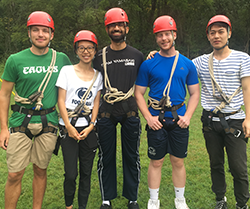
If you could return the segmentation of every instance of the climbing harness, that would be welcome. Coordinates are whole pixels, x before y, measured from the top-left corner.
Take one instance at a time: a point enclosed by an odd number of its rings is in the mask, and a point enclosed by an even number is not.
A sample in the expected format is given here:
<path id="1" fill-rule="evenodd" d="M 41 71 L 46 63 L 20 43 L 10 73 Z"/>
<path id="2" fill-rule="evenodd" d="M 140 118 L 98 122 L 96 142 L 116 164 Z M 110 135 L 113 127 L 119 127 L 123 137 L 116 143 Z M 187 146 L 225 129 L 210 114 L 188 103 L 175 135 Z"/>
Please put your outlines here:
<path id="1" fill-rule="evenodd" d="M 220 121 L 221 125 L 222 125 L 226 134 L 233 134 L 236 138 L 240 137 L 242 133 L 241 130 L 237 130 L 233 128 L 229 127 L 229 126 L 225 118 L 226 117 L 237 113 L 241 110 L 240 109 L 236 111 L 229 113 L 222 113 L 221 111 L 226 105 L 230 103 L 233 97 L 239 93 L 241 89 L 241 85 L 237 88 L 235 92 L 229 97 L 222 91 L 222 89 L 218 83 L 216 82 L 213 71 L 213 51 L 209 56 L 209 62 L 208 60 L 209 70 L 211 80 L 213 92 L 213 97 L 222 102 L 212 110 L 210 111 L 203 110 L 203 114 L 204 120 L 203 118 L 204 130 L 208 131 L 212 129 L 211 124 L 213 116 L 214 117 L 218 117 Z M 218 91 L 220 95 L 221 96 L 216 96 L 215 93 L 215 89 L 216 87 Z"/>
<path id="2" fill-rule="evenodd" d="M 108 91 L 104 94 L 103 99 L 108 103 L 112 104 L 116 102 L 123 101 L 127 99 L 133 95 L 135 87 L 135 85 L 133 85 L 127 93 L 123 93 L 122 91 L 118 91 L 118 89 L 116 88 L 111 87 L 111 85 L 107 74 L 106 57 L 106 48 L 108 47 L 104 47 L 102 51 L 102 55 L 104 72 L 104 81 L 105 87 L 107 90 Z"/>
<path id="3" fill-rule="evenodd" d="M 174 62 L 172 68 L 171 72 L 170 77 L 166 86 L 163 92 L 163 96 L 160 101 L 156 100 L 151 97 L 148 98 L 148 106 L 151 107 L 156 110 L 160 110 L 159 116 L 159 120 L 162 124 L 164 129 L 165 129 L 168 131 L 170 131 L 174 129 L 177 125 L 177 123 L 179 119 L 177 112 L 177 110 L 183 106 L 184 104 L 184 102 L 181 103 L 177 105 L 172 105 L 170 100 L 169 91 L 170 93 L 170 88 L 173 76 L 173 75 L 175 71 L 179 56 L 179 51 L 176 51 L 176 54 Z M 164 116 L 166 111 L 171 111 L 172 114 L 175 121 L 173 125 L 167 127 L 164 121 Z M 167 95 L 166 93 L 167 91 Z"/>
<path id="4" fill-rule="evenodd" d="M 220 86 L 216 81 L 213 72 L 213 52 L 212 52 L 209 57 L 209 62 L 208 60 L 209 66 L 209 71 L 211 79 L 212 86 L 213 90 L 213 95 L 217 100 L 221 101 L 221 103 L 218 107 L 217 105 L 213 111 L 215 113 L 222 110 L 225 106 L 225 105 L 230 103 L 233 97 L 239 93 L 241 88 L 241 85 L 237 88 L 235 92 L 229 97 L 223 92 Z M 219 97 L 215 95 L 215 87 L 216 87 L 220 95 L 220 97 Z"/>
<path id="5" fill-rule="evenodd" d="M 214 117 L 218 117 L 222 126 L 223 127 L 226 134 L 233 134 L 236 138 L 243 137 L 244 139 L 244 135 L 241 130 L 237 129 L 235 129 L 229 126 L 225 118 L 225 117 L 238 113 L 240 110 L 229 113 L 225 113 L 217 112 L 219 113 L 214 113 L 210 111 L 207 111 L 203 109 L 202 118 L 203 126 L 203 130 L 206 131 L 211 131 L 212 129 L 212 118 Z"/>
<path id="6" fill-rule="evenodd" d="M 135 87 L 135 85 L 132 86 L 127 93 L 123 93 L 122 91 L 118 91 L 118 89 L 116 88 L 111 87 L 107 72 L 106 57 L 106 48 L 108 47 L 104 47 L 102 51 L 102 57 L 104 73 L 104 84 L 106 89 L 106 93 L 103 96 L 104 101 L 108 103 L 107 110 L 107 111 L 100 114 L 101 119 L 102 118 L 105 117 L 110 118 L 113 124 L 116 124 L 114 116 L 112 114 L 113 107 L 114 103 L 121 102 L 123 108 L 125 113 L 126 113 L 123 117 L 121 123 L 122 124 L 125 122 L 128 117 L 136 116 L 139 114 L 134 111 L 131 111 L 129 107 L 127 99 L 131 97 L 133 95 Z"/>
<path id="7" fill-rule="evenodd" d="M 13 128 L 9 128 L 11 133 L 19 132 L 24 133 L 25 133 L 31 140 L 34 136 L 27 127 L 33 115 L 40 115 L 41 117 L 42 124 L 43 128 L 40 133 L 37 134 L 36 137 L 42 134 L 43 133 L 51 132 L 55 134 L 57 133 L 57 128 L 51 127 L 48 126 L 47 119 L 46 115 L 56 110 L 55 106 L 51 108 L 47 109 L 42 109 L 43 104 L 42 103 L 43 95 L 45 90 L 52 75 L 52 74 L 56 60 L 56 51 L 52 49 L 52 59 L 48 70 L 43 80 L 38 89 L 39 90 L 27 98 L 24 98 L 18 95 L 17 91 L 14 96 L 15 101 L 20 103 L 23 104 L 33 104 L 36 100 L 36 106 L 32 109 L 28 109 L 23 106 L 20 106 L 16 104 L 11 106 L 11 108 L 14 112 L 18 112 L 26 115 L 21 126 Z"/>
<path id="8" fill-rule="evenodd" d="M 74 110 L 71 110 L 67 109 L 69 119 L 70 118 L 72 118 L 71 121 L 72 126 L 76 126 L 75 125 L 79 117 L 85 117 L 88 122 L 89 123 L 90 123 L 90 119 L 89 114 L 90 116 L 91 111 L 87 105 L 86 106 L 86 101 L 91 90 L 98 76 L 99 72 L 97 71 L 96 71 L 92 82 L 88 89 L 87 89 L 81 99 L 79 104 L 76 106 Z"/>
<path id="9" fill-rule="evenodd" d="M 11 108 L 13 112 L 18 112 L 26 115 L 21 126 L 13 128 L 10 128 L 10 133 L 13 133 L 18 132 L 25 133 L 32 141 L 32 139 L 34 136 L 31 132 L 27 127 L 33 115 L 37 116 L 39 115 L 41 116 L 42 126 L 43 128 L 40 133 L 37 134 L 36 137 L 44 133 L 46 133 L 50 132 L 56 134 L 58 129 L 50 126 L 48 126 L 46 115 L 56 110 L 55 106 L 51 108 L 44 110 L 39 111 L 35 110 L 26 109 L 25 107 L 17 105 L 12 105 Z"/>
<path id="10" fill-rule="evenodd" d="M 14 98 L 16 100 L 14 101 L 24 104 L 32 104 L 36 101 L 37 101 L 36 103 L 35 110 L 39 110 L 42 108 L 43 104 L 42 105 L 42 100 L 44 96 L 44 94 L 43 96 L 45 90 L 52 75 L 54 68 L 54 67 L 56 60 L 56 52 L 53 48 L 52 51 L 52 58 L 51 63 L 47 72 L 43 80 L 38 89 L 39 90 L 27 98 L 24 98 L 18 95 L 17 91 Z M 46 80 L 46 84 L 45 82 Z M 43 90 L 42 88 L 43 86 Z"/>
<path id="11" fill-rule="evenodd" d="M 67 113 L 69 118 L 72 118 L 70 124 L 75 127 L 76 121 L 77 123 L 78 118 L 84 117 L 90 125 L 91 120 L 89 116 L 91 114 L 91 110 L 89 108 L 86 104 L 86 101 L 91 90 L 98 76 L 99 72 L 97 71 L 96 71 L 92 82 L 88 89 L 87 89 L 81 99 L 79 104 L 76 106 L 74 110 L 67 109 Z M 56 142 L 55 148 L 53 152 L 56 155 L 58 155 L 59 147 L 60 149 L 61 139 L 65 138 L 68 132 L 65 126 L 63 126 L 59 124 L 59 134 L 57 140 L 57 144 Z M 96 130 L 94 127 L 93 133 L 91 132 L 90 132 L 92 136 L 96 136 L 96 134 L 93 135 L 93 134 Z M 94 139 L 97 140 L 97 138 Z M 59 116 L 60 118 L 60 115 Z"/>

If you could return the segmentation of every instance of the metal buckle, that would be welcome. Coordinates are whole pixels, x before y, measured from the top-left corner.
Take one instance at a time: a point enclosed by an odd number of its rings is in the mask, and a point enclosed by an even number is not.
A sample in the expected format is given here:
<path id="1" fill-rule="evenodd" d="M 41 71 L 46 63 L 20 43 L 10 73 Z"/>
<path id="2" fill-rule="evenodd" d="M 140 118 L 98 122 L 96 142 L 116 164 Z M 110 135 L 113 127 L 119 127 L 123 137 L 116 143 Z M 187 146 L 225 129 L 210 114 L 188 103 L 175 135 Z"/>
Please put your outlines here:
<path id="1" fill-rule="evenodd" d="M 234 135 L 237 139 L 241 134 L 241 130 L 236 130 L 237 133 L 234 133 Z"/>
<path id="2" fill-rule="evenodd" d="M 20 106 L 20 108 L 18 112 L 21 114 L 23 114 L 22 111 L 22 109 L 27 109 L 23 106 Z"/>
<path id="3" fill-rule="evenodd" d="M 66 134 L 60 134 L 65 131 L 62 131 L 64 130 L 59 129 L 58 133 L 61 138 L 65 138 L 66 136 Z"/>

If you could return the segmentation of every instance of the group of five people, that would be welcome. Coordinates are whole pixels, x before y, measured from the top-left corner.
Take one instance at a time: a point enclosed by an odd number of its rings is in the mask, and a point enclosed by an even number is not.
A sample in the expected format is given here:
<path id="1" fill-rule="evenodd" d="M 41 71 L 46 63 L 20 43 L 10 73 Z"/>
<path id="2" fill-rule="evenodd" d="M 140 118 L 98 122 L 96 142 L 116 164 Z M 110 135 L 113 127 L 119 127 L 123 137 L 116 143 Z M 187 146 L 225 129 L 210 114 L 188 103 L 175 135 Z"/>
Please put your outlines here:
<path id="1" fill-rule="evenodd" d="M 66 209 L 72 209 L 75 192 L 79 160 L 79 171 L 78 208 L 83 209 L 87 206 L 93 162 L 97 148 L 99 149 L 98 174 L 102 203 L 100 209 L 112 208 L 111 200 L 117 197 L 116 146 L 117 124 L 121 123 L 121 132 L 123 175 L 123 196 L 128 199 L 128 209 L 140 208 L 137 202 L 141 170 L 139 152 L 141 128 L 138 107 L 147 123 L 148 153 L 150 160 L 148 170 L 148 183 L 150 198 L 146 207 L 150 209 L 160 209 L 159 192 L 161 177 L 161 171 L 165 156 L 169 154 L 172 167 L 172 178 L 176 197 L 174 201 L 176 209 L 188 209 L 184 194 L 186 179 L 184 160 L 187 154 L 190 120 L 199 102 L 200 90 L 198 76 L 201 82 L 201 95 L 203 132 L 210 161 L 212 189 L 216 196 L 216 209 L 227 209 L 224 167 L 224 146 L 227 152 L 230 171 L 234 179 L 234 191 L 237 209 L 248 209 L 247 202 L 249 198 L 246 147 L 247 139 L 250 133 L 250 103 L 250 57 L 245 53 L 233 50 L 228 47 L 228 41 L 231 36 L 232 30 L 230 19 L 223 15 L 215 15 L 208 23 L 206 33 L 213 50 L 212 54 L 199 56 L 192 61 L 179 53 L 175 48 L 175 41 L 177 37 L 177 27 L 173 18 L 167 15 L 159 16 L 153 24 L 153 32 L 160 50 L 149 54 L 150 59 L 144 61 L 143 54 L 125 42 L 129 27 L 129 21 L 126 12 L 120 8 L 112 8 L 105 13 L 104 24 L 111 41 L 110 45 L 97 52 L 98 41 L 94 33 L 87 30 L 81 30 L 75 35 L 73 47 L 79 62 L 73 66 L 65 54 L 49 48 L 50 42 L 54 36 L 54 22 L 50 15 L 41 11 L 31 13 L 27 21 L 28 33 L 32 47 L 12 55 L 6 61 L 0 95 L 0 120 L 1 124 L 0 145 L 6 151 L 8 171 L 8 177 L 5 189 L 5 209 L 16 208 L 21 191 L 21 181 L 28 163 L 32 161 L 34 170 L 33 189 L 33 209 L 41 208 L 46 187 L 47 178 L 46 170 L 57 142 L 61 144 L 64 163 L 64 194 Z M 15 105 L 10 106 L 14 113 L 8 118 L 11 92 L 15 86 Z M 147 105 L 144 96 L 148 87 L 150 88 Z M 60 113 L 59 121 L 55 106 L 57 102 Z M 187 90 L 190 96 L 186 105 L 185 103 Z M 59 122 L 59 138 L 57 136 L 57 128 Z M 245 112 L 240 108 L 245 104 Z"/>

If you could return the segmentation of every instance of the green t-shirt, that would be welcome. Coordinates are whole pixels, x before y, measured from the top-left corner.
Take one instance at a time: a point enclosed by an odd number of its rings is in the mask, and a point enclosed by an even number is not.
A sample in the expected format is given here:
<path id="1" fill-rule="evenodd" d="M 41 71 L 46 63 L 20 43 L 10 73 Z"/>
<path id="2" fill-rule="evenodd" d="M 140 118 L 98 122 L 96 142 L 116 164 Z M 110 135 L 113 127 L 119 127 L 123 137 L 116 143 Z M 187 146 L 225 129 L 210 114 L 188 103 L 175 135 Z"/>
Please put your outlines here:
<path id="1" fill-rule="evenodd" d="M 21 97 L 27 98 L 31 95 L 37 91 L 49 68 L 51 62 L 52 56 L 52 51 L 50 48 L 47 54 L 41 55 L 36 55 L 31 52 L 29 48 L 12 55 L 7 59 L 5 66 L 4 72 L 1 78 L 7 81 L 14 82 L 16 91 Z M 52 107 L 56 105 L 57 101 L 57 88 L 55 85 L 57 78 L 62 67 L 66 65 L 70 65 L 71 63 L 68 57 L 64 53 L 58 52 L 56 54 L 56 61 L 51 78 L 45 90 L 44 94 L 44 98 L 42 99 L 43 109 L 47 109 Z M 17 127 L 21 125 L 26 114 L 21 114 L 15 111 L 11 116 L 9 120 L 9 127 Z M 47 120 L 56 126 L 58 123 L 58 115 L 56 111 L 53 112 L 47 115 Z M 41 116 L 32 116 L 30 123 L 41 123 Z M 29 109 L 35 106 L 36 101 L 31 105 L 27 105 L 16 102 L 17 105 L 23 106 Z"/>

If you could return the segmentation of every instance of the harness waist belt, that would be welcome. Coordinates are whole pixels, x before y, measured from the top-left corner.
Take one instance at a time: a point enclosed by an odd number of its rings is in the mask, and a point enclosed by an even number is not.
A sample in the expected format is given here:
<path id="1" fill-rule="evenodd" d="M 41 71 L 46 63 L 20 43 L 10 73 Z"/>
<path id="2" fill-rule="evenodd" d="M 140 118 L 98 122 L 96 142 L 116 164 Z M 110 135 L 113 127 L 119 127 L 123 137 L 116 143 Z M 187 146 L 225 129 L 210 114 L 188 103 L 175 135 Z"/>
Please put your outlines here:
<path id="1" fill-rule="evenodd" d="M 224 118 L 228 116 L 233 115 L 239 112 L 240 110 L 235 111 L 228 113 L 223 113 L 219 111 L 218 113 L 214 113 L 210 111 L 204 110 L 204 111 L 208 112 L 210 116 L 215 117 L 219 117 L 220 118 L 224 117 Z"/>
<path id="2" fill-rule="evenodd" d="M 232 134 L 237 138 L 241 137 L 242 131 L 240 130 L 229 127 L 227 120 L 226 121 L 225 117 L 238 113 L 240 110 L 240 109 L 236 111 L 228 113 L 221 113 L 223 112 L 214 113 L 210 111 L 203 109 L 203 116 L 204 116 L 206 121 L 203 121 L 204 126 L 204 130 L 212 130 L 211 122 L 213 117 L 219 117 L 220 121 L 221 124 L 224 129 L 225 133 L 228 134 Z"/>
<path id="3" fill-rule="evenodd" d="M 177 105 L 173 105 L 172 107 L 168 107 L 164 106 L 164 111 L 175 111 L 182 107 L 184 104 L 184 102 L 181 103 Z"/>
<path id="4" fill-rule="evenodd" d="M 11 105 L 11 110 L 15 112 L 18 112 L 22 114 L 31 115 L 45 115 L 50 113 L 56 110 L 56 107 L 55 106 L 51 108 L 45 109 L 43 111 L 43 109 L 39 111 L 35 110 L 28 109 L 23 106 L 20 106 L 16 104 L 15 105 Z"/>
<path id="5" fill-rule="evenodd" d="M 55 106 L 51 108 L 39 111 L 35 110 L 28 109 L 22 106 L 15 104 L 16 105 L 12 105 L 11 108 L 13 111 L 21 113 L 26 115 L 23 121 L 21 126 L 17 127 L 16 128 L 11 130 L 13 133 L 18 131 L 24 133 L 25 133 L 31 140 L 34 136 L 28 128 L 27 128 L 32 116 L 36 115 L 40 115 L 43 129 L 42 129 L 40 133 L 35 136 L 37 136 L 42 135 L 40 134 L 49 132 L 55 133 L 53 132 L 57 133 L 57 128 L 55 128 L 51 127 L 52 128 L 50 132 L 50 126 L 49 128 L 48 125 L 46 114 L 48 114 L 56 110 Z"/>
<path id="6" fill-rule="evenodd" d="M 20 126 L 18 127 L 10 128 L 10 133 L 14 133 L 18 132 L 25 133 L 32 141 L 32 139 L 34 136 L 34 135 L 30 133 L 32 132 L 27 133 L 26 130 L 28 128 L 22 127 L 24 126 Z M 35 136 L 37 137 L 44 133 L 49 133 L 49 132 L 54 134 L 56 135 L 58 130 L 57 128 L 49 126 L 48 126 L 44 128 L 41 132 L 36 135 Z"/>
<path id="7" fill-rule="evenodd" d="M 159 121 L 162 123 L 163 127 L 166 131 L 170 131 L 177 127 L 177 123 L 179 119 L 178 115 L 176 110 L 177 110 L 183 106 L 184 104 L 184 102 L 181 103 L 177 105 L 173 105 L 172 107 L 165 107 L 164 105 L 164 109 L 160 110 L 159 117 Z M 175 120 L 174 124 L 170 126 L 167 126 L 164 121 L 165 112 L 167 111 L 171 111 L 172 115 Z"/>

